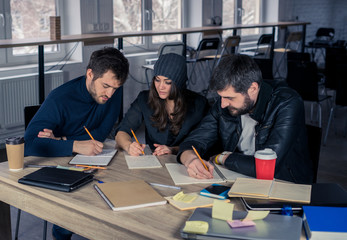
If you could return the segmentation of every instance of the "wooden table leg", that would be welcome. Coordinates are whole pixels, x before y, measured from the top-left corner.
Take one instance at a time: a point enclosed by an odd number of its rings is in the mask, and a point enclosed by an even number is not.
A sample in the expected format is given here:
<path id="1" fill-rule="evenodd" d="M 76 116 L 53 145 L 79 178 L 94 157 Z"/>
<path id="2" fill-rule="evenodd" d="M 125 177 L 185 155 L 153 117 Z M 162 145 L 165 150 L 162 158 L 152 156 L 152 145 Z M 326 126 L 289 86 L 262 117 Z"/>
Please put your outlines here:
<path id="1" fill-rule="evenodd" d="M 1 201 L 0 202 L 0 239 L 12 240 L 11 229 L 11 222 L 10 209 L 10 205 L 7 204 Z"/>

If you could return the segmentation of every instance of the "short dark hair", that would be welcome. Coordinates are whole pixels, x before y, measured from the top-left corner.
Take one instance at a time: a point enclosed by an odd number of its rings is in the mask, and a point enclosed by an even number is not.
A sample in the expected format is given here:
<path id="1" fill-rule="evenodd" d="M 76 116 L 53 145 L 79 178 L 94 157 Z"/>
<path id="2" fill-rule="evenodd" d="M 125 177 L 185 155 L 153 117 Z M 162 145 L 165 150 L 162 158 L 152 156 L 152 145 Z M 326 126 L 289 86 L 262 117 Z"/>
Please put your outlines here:
<path id="1" fill-rule="evenodd" d="M 93 52 L 91 56 L 88 64 L 87 69 L 92 69 L 94 76 L 93 80 L 94 80 L 103 76 L 103 74 L 110 70 L 115 74 L 117 78 L 122 85 L 126 81 L 129 71 L 129 62 L 119 50 L 115 48 L 111 47 L 107 47 Z"/>
<path id="2" fill-rule="evenodd" d="M 255 61 L 251 57 L 244 55 L 235 54 L 231 55 L 223 56 L 220 62 L 213 72 L 212 78 L 210 82 L 210 89 L 214 91 L 219 91 L 223 90 L 231 85 L 235 90 L 235 92 L 245 94 L 253 82 L 257 82 L 260 87 L 262 80 L 262 75 L 261 71 Z"/>

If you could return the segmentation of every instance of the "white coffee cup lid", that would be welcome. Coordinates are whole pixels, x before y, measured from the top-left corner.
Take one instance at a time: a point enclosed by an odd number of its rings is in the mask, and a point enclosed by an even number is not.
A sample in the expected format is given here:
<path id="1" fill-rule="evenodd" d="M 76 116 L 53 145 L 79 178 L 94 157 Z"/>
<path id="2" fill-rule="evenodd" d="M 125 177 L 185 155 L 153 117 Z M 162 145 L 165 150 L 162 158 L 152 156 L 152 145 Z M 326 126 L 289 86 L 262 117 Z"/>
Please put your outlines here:
<path id="1" fill-rule="evenodd" d="M 277 156 L 276 152 L 269 148 L 265 148 L 264 150 L 260 150 L 256 151 L 254 157 L 260 159 L 269 160 L 278 158 L 277 157 Z"/>

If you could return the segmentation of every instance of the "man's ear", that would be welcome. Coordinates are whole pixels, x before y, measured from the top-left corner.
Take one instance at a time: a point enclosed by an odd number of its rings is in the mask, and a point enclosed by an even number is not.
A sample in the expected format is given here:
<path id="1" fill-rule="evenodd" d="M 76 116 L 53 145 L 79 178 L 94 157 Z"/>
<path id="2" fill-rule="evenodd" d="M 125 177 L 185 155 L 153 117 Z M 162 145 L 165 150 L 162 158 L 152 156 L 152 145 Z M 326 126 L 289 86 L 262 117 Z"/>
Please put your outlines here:
<path id="1" fill-rule="evenodd" d="M 86 74 L 86 79 L 87 83 L 90 83 L 92 80 L 94 76 L 92 69 L 87 69 Z"/>
<path id="2" fill-rule="evenodd" d="M 251 97 L 256 97 L 258 95 L 259 89 L 259 84 L 255 82 L 253 82 L 249 88 L 248 91 L 248 95 Z"/>

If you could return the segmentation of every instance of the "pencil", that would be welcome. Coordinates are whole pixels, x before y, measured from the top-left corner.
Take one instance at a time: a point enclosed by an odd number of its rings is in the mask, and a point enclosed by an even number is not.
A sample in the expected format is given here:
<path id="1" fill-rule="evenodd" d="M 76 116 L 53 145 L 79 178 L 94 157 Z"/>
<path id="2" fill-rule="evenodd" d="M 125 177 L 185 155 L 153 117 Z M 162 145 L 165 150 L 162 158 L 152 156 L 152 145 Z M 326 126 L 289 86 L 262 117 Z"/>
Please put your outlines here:
<path id="1" fill-rule="evenodd" d="M 141 145 L 138 140 L 133 130 L 131 129 L 130 129 L 137 143 L 141 146 Z M 145 155 L 144 151 L 142 149 L 142 154 Z"/>
<path id="2" fill-rule="evenodd" d="M 105 167 L 98 166 L 84 165 L 80 164 L 76 164 L 76 167 L 83 167 L 97 169 L 108 169 Z"/>
<path id="3" fill-rule="evenodd" d="M 84 128 L 92 140 L 94 140 L 93 136 L 91 134 L 88 129 L 84 126 Z"/>
<path id="4" fill-rule="evenodd" d="M 206 165 L 198 153 L 194 146 L 192 146 L 193 149 L 195 153 L 203 165 L 208 172 L 208 169 Z"/>

